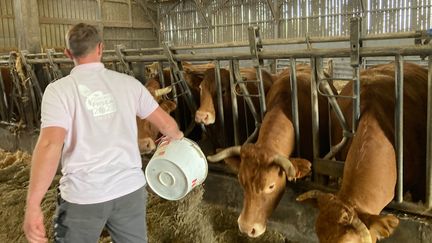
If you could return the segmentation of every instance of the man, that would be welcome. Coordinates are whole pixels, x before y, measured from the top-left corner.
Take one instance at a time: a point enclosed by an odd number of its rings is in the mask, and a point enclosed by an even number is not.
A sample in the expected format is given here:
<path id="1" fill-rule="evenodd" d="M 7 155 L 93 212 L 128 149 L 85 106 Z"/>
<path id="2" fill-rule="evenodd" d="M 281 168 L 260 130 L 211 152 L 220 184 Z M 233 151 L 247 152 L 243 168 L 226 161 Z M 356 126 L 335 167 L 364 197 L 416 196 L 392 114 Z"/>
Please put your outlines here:
<path id="1" fill-rule="evenodd" d="M 69 75 L 51 84 L 46 88 L 42 102 L 41 121 L 41 131 L 33 153 L 31 173 L 23 229 L 29 242 L 47 242 L 47 237 L 43 222 L 43 214 L 41 208 L 41 202 L 55 175 L 60 158 L 62 163 L 62 177 L 60 181 L 61 196 L 54 220 L 55 242 L 97 242 L 102 229 L 106 226 L 114 242 L 147 242 L 146 227 L 146 196 L 145 183 L 137 140 L 137 131 L 136 116 L 150 121 L 169 139 L 181 139 L 184 135 L 179 129 L 174 119 L 161 109 L 147 90 L 135 78 L 106 69 L 101 61 L 103 47 L 102 40 L 96 28 L 86 24 L 81 23 L 71 27 L 66 36 L 67 48 L 64 53 L 75 62 L 75 66 Z"/>

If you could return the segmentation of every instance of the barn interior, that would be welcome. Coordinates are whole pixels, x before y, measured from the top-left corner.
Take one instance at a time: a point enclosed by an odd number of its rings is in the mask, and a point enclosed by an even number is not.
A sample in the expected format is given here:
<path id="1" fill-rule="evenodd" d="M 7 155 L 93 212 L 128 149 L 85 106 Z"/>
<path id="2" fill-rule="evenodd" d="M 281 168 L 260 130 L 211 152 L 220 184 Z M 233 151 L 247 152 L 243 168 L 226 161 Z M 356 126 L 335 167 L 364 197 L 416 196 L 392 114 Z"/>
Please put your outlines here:
<path id="1" fill-rule="evenodd" d="M 311 78 L 312 108 L 317 110 L 316 97 L 339 98 L 319 88 L 326 81 L 332 81 L 338 92 L 350 81 L 361 84 L 360 71 L 378 64 L 395 63 L 395 107 L 387 107 L 394 112 L 395 148 L 398 171 L 394 197 L 381 214 L 395 214 L 401 222 L 393 234 L 379 242 L 429 242 L 432 237 L 432 45 L 432 0 L 357 0 L 353 1 L 313 0 L 180 0 L 0 0 L 0 199 L 0 219 L 5 223 L 0 229 L 0 242 L 26 242 L 21 228 L 31 155 L 40 131 L 40 104 L 46 86 L 69 74 L 74 64 L 64 54 L 66 32 L 72 25 L 82 22 L 96 26 L 103 36 L 104 52 L 102 61 L 107 68 L 133 76 L 144 85 L 154 76 L 162 76 L 164 70 L 170 70 L 171 77 L 159 78 L 160 86 L 173 86 L 173 92 L 162 98 L 175 101 L 178 107 L 171 113 L 186 136 L 197 142 L 206 155 L 212 155 L 220 149 L 255 142 L 266 113 L 266 99 L 261 71 L 265 70 L 275 77 L 286 69 L 303 63 L 311 65 L 313 74 Z M 181 201 L 167 201 L 152 193 L 149 199 L 148 212 L 150 242 L 319 242 L 314 228 L 318 210 L 311 205 L 297 202 L 296 197 L 312 188 L 336 193 L 341 186 L 344 162 L 320 153 L 319 121 L 316 113 L 312 117 L 313 150 L 312 171 L 307 177 L 288 184 L 279 203 L 269 219 L 266 234 L 252 239 L 238 230 L 237 218 L 243 208 L 243 191 L 235 172 L 225 163 L 208 163 L 209 172 L 203 185 L 196 187 Z M 413 202 L 410 193 L 403 193 L 403 156 L 411 152 L 404 150 L 404 100 L 400 94 L 404 92 L 404 78 L 402 68 L 404 62 L 416 63 L 428 70 L 428 96 L 423 105 L 427 106 L 426 123 L 425 160 L 425 199 Z M 232 109 L 232 116 L 217 115 L 214 125 L 207 126 L 196 122 L 195 117 L 200 101 L 187 79 L 191 71 L 203 75 L 197 66 L 209 65 L 215 68 L 214 84 L 216 88 L 215 104 L 216 114 L 225 114 Z M 241 73 L 241 68 L 253 68 L 256 72 L 256 92 L 248 95 L 244 88 L 247 83 Z M 52 216 L 55 206 L 55 185 L 58 181 L 58 175 L 43 204 L 48 219 Z M 231 89 L 227 92 L 231 99 L 226 103 L 221 82 L 221 69 L 228 70 Z M 360 118 L 360 89 L 354 89 L 352 115 Z M 299 123 L 294 121 L 296 144 L 300 140 Z M 331 78 L 323 78 L 327 64 L 331 65 Z M 143 156 L 143 169 L 152 157 L 151 153 Z M 301 157 L 300 146 L 296 146 L 292 157 Z M 352 126 L 347 136 L 355 136 L 355 121 Z M 296 107 L 296 94 L 293 98 L 285 101 Z M 109 236 L 104 236 L 100 242 L 110 242 Z M 292 117 L 298 116 L 298 109 L 293 108 Z"/>

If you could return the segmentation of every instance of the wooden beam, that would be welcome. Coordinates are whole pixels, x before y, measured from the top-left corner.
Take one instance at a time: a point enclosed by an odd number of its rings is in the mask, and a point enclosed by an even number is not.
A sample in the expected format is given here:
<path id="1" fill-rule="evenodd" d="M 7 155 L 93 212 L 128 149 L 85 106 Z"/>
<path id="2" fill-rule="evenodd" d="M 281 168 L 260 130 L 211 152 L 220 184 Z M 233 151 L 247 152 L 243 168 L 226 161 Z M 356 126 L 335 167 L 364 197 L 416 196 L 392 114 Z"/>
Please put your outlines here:
<path id="1" fill-rule="evenodd" d="M 276 14 L 275 9 L 273 3 L 273 1 L 272 0 L 268 0 L 266 1 L 270 9 L 272 16 L 273 20 L 276 21 Z"/>
<path id="2" fill-rule="evenodd" d="M 155 30 L 159 33 L 160 29 L 159 25 L 156 22 L 151 15 L 149 10 L 146 5 L 148 5 L 148 1 L 147 0 L 139 1 L 141 0 L 136 0 L 137 4 L 141 7 L 146 14 L 152 25 Z M 145 2 L 143 4 L 143 1 Z"/>
<path id="3" fill-rule="evenodd" d="M 211 22 L 206 15 L 207 11 L 205 11 L 203 5 L 197 0 L 192 1 L 194 2 L 196 6 L 198 11 L 201 15 L 209 29 L 211 29 L 213 27 L 211 23 Z"/>

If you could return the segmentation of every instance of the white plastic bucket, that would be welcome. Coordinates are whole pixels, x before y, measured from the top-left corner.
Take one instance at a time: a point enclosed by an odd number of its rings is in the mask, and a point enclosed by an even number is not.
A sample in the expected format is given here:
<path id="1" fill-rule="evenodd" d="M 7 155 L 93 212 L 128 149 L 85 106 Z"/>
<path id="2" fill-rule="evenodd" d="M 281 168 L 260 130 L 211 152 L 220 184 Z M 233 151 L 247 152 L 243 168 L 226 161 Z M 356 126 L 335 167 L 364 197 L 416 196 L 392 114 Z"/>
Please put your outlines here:
<path id="1" fill-rule="evenodd" d="M 162 198 L 169 200 L 179 200 L 185 196 L 196 186 L 202 184 L 207 176 L 208 168 L 206 157 L 197 144 L 193 141 L 187 138 L 183 138 L 179 140 L 165 141 L 159 144 L 156 151 L 150 160 L 145 170 L 145 176 L 148 184 L 153 191 Z"/>

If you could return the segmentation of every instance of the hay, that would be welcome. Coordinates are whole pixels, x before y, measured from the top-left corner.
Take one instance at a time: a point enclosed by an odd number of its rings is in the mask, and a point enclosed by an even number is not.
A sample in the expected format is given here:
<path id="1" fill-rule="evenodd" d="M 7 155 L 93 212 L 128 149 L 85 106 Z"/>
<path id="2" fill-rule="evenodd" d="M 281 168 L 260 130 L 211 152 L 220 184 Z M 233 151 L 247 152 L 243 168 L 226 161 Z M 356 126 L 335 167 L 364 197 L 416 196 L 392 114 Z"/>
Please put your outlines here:
<path id="1" fill-rule="evenodd" d="M 193 242 L 200 243 L 222 243 L 231 242 L 246 243 L 250 242 L 271 243 L 285 242 L 285 237 L 280 233 L 269 230 L 261 236 L 255 239 L 250 238 L 239 232 L 237 224 L 237 214 L 235 210 L 209 204 L 202 201 L 204 190 L 202 186 L 198 186 L 193 190 L 184 198 L 178 201 L 169 201 L 162 199 L 150 192 L 149 197 L 147 218 L 149 237 L 149 243 L 154 243 L 158 242 L 166 243 L 170 242 L 179 243 Z"/>
<path id="2" fill-rule="evenodd" d="M 0 150 L 0 220 L 3 224 L 0 224 L 0 242 L 26 242 L 22 229 L 22 223 L 24 215 L 24 210 L 30 170 L 29 165 L 32 157 L 27 153 L 20 151 L 13 153 Z M 45 216 L 44 221 L 49 236 L 53 235 L 52 231 L 51 222 L 55 207 L 56 195 L 55 188 L 51 186 L 45 198 L 42 203 L 42 210 Z M 59 177 L 57 176 L 54 181 L 53 185 L 58 183 Z"/>

